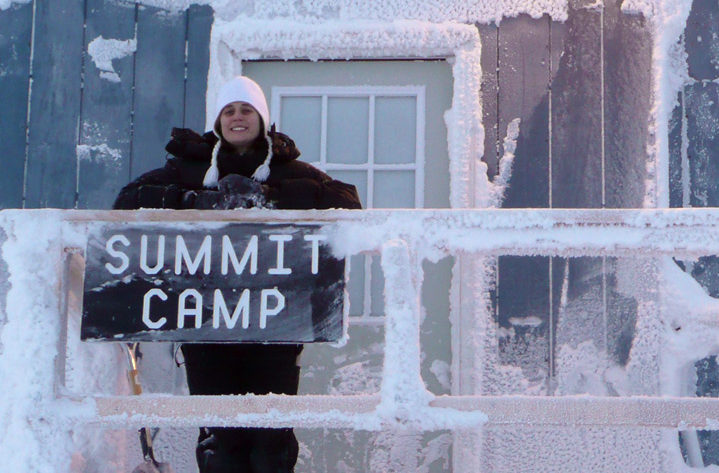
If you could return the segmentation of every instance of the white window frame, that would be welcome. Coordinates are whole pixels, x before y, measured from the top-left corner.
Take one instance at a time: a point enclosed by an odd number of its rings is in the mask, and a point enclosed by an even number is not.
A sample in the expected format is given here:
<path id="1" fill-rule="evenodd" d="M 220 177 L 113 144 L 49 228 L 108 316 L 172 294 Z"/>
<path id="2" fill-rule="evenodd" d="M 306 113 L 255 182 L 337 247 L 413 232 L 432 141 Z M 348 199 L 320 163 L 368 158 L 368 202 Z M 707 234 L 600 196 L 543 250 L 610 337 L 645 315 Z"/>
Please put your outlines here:
<path id="1" fill-rule="evenodd" d="M 374 171 L 415 171 L 414 208 L 423 208 L 424 204 L 425 130 L 425 86 L 354 86 L 348 87 L 338 86 L 316 87 L 296 86 L 298 87 L 272 87 L 271 114 L 279 130 L 282 131 L 280 103 L 283 97 L 318 97 L 322 99 L 321 112 L 320 160 L 312 163 L 324 171 L 340 170 L 345 171 L 367 171 L 367 208 L 374 208 Z M 374 145 L 375 101 L 377 97 L 416 97 L 415 150 L 415 163 L 389 164 L 378 164 L 374 162 Z M 327 163 L 327 110 L 329 98 L 351 98 L 353 97 L 369 99 L 368 128 L 368 155 L 366 163 L 358 164 Z"/>

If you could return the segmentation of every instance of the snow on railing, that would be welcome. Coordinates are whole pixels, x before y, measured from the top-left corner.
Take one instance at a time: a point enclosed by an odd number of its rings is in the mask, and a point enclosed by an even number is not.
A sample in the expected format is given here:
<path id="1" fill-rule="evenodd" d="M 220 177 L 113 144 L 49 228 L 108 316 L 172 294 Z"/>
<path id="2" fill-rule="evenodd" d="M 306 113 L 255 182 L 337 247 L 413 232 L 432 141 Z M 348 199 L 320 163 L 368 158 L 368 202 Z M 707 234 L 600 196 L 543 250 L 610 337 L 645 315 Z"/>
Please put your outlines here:
<path id="1" fill-rule="evenodd" d="M 567 426 L 621 426 L 667 428 L 717 427 L 719 399 L 646 396 L 621 397 L 573 396 L 550 397 L 530 396 L 433 395 L 425 388 L 420 371 L 419 317 L 423 259 L 437 260 L 446 255 L 480 258 L 502 255 L 621 256 L 652 258 L 667 256 L 692 257 L 719 253 L 719 209 L 650 210 L 431 210 L 317 211 L 139 211 L 9 210 L 0 212 L 0 223 L 7 237 L 2 250 L 11 280 L 5 325 L 0 325 L 0 376 L 13 372 L 18 355 L 10 337 L 25 335 L 23 325 L 54 327 L 40 330 L 46 338 L 34 341 L 34 363 L 47 364 L 56 372 L 64 372 L 65 366 L 54 365 L 56 355 L 63 359 L 61 323 L 47 319 L 48 313 L 55 316 L 67 307 L 67 297 L 32 302 L 26 299 L 38 282 L 29 275 L 40 259 L 57 277 L 63 256 L 84 248 L 89 229 L 105 222 L 154 222 L 163 225 L 178 223 L 198 225 L 226 222 L 317 223 L 323 225 L 336 255 L 348 257 L 361 252 L 380 251 L 385 279 L 385 359 L 381 390 L 375 395 L 223 396 L 179 396 L 150 394 L 137 397 L 96 395 L 69 392 L 58 382 L 51 393 L 41 393 L 49 384 L 33 384 L 34 374 L 8 376 L 28 385 L 19 387 L 24 403 L 15 405 L 13 395 L 0 402 L 0 417 L 11 423 L 15 419 L 50 416 L 72 425 L 87 423 L 114 426 L 279 426 L 344 428 L 370 430 L 405 426 L 422 430 L 474 428 L 486 423 Z M 60 282 L 63 294 L 72 284 L 72 273 Z M 50 273 L 42 275 L 41 284 L 52 284 Z M 38 308 L 32 304 L 42 304 L 45 314 L 34 314 Z M 717 332 L 716 320 L 706 330 Z"/>
<path id="2" fill-rule="evenodd" d="M 89 417 L 112 423 L 114 419 L 162 424 L 205 425 L 210 421 L 225 425 L 318 426 L 327 424 L 374 430 L 386 423 L 414 424 L 428 430 L 466 427 L 486 421 L 500 423 L 615 425 L 703 427 L 718 412 L 719 400 L 705 399 L 528 397 L 434 396 L 426 390 L 420 374 L 419 317 L 420 311 L 421 260 L 462 252 L 481 256 L 514 255 L 610 256 L 696 256 L 719 252 L 719 213 L 710 210 L 397 210 L 393 211 L 226 212 L 68 212 L 64 218 L 76 226 L 100 220 L 171 221 L 316 222 L 325 224 L 336 253 L 346 257 L 362 251 L 380 251 L 386 284 L 385 294 L 386 320 L 383 381 L 379 395 L 353 396 L 248 396 L 242 397 L 150 396 L 146 400 L 125 397 L 95 398 L 95 410 L 88 412 Z"/>

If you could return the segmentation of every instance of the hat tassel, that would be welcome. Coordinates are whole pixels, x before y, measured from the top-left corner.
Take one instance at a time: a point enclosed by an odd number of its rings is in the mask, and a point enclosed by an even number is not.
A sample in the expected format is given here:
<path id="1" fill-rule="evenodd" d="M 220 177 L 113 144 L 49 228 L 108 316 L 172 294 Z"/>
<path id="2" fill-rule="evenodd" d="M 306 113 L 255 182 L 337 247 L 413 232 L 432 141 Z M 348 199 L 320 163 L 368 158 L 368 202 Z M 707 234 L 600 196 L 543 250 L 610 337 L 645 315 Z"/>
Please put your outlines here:
<path id="1" fill-rule="evenodd" d="M 267 134 L 264 135 L 268 144 L 268 149 L 266 158 L 262 164 L 256 169 L 252 176 L 253 179 L 259 182 L 263 182 L 266 181 L 270 174 L 270 163 L 273 155 L 272 148 L 272 142 L 271 137 Z"/>
<path id="2" fill-rule="evenodd" d="M 212 153 L 211 164 L 204 177 L 203 182 L 204 187 L 210 188 L 218 186 L 219 176 L 219 171 L 217 163 L 217 158 L 221 144 L 221 140 L 218 140 L 213 148 Z"/>

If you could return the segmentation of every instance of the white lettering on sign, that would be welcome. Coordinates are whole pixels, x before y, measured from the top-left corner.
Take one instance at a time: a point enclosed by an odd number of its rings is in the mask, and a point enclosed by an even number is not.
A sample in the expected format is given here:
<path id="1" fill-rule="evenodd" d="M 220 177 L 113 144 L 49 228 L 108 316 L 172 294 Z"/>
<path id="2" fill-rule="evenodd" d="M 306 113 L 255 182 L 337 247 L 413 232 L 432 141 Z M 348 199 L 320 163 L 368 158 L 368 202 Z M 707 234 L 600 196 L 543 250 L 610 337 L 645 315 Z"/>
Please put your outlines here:
<path id="1" fill-rule="evenodd" d="M 220 329 L 223 321 L 227 329 L 233 329 L 241 319 L 241 329 L 248 329 L 250 325 L 250 289 L 243 289 L 231 314 L 221 289 L 215 289 L 213 294 L 212 325 L 213 329 Z M 203 296 L 197 289 L 189 288 L 178 295 L 177 328 L 185 328 L 185 318 L 194 317 L 194 328 L 202 328 L 203 302 Z M 266 329 L 268 317 L 274 317 L 284 310 L 286 306 L 285 296 L 276 287 L 269 289 L 261 289 L 260 296 L 259 329 Z M 153 330 L 162 328 L 167 323 L 167 318 L 163 316 L 153 319 L 151 312 L 151 304 L 153 297 L 158 298 L 163 302 L 168 300 L 168 296 L 162 289 L 154 288 L 146 292 L 143 297 L 142 320 L 146 327 Z M 195 304 L 188 301 L 191 297 Z"/>
<path id="2" fill-rule="evenodd" d="M 220 315 L 221 315 L 228 329 L 233 329 L 240 315 L 242 315 L 242 328 L 246 330 L 249 326 L 250 298 L 250 290 L 244 288 L 231 317 L 224 299 L 221 289 L 215 289 L 213 301 L 213 328 L 220 328 Z"/>
<path id="3" fill-rule="evenodd" d="M 164 265 L 165 243 L 165 235 L 159 235 L 157 241 L 157 257 L 156 264 L 151 267 L 147 265 L 148 236 L 143 234 L 141 237 L 140 252 L 140 268 L 147 274 L 155 274 L 159 273 Z"/>
<path id="4" fill-rule="evenodd" d="M 311 266 L 311 274 L 318 274 L 319 246 L 319 241 L 324 241 L 328 238 L 324 235 L 305 235 L 304 238 L 305 241 L 312 241 Z"/>
<path id="5" fill-rule="evenodd" d="M 210 273 L 211 263 L 211 245 L 212 239 L 210 235 L 205 236 L 201 245 L 193 260 L 190 255 L 182 235 L 177 235 L 176 240 L 175 267 L 175 274 L 179 275 L 182 271 L 182 263 L 184 262 L 190 275 L 194 275 L 197 271 L 201 262 L 204 261 L 203 272 L 206 275 Z"/>
<path id="6" fill-rule="evenodd" d="M 285 297 L 276 287 L 272 289 L 262 289 L 261 294 L 260 323 L 259 324 L 260 329 L 266 328 L 267 321 L 267 317 L 277 315 L 285 306 Z M 270 296 L 275 297 L 277 302 L 274 308 L 270 309 L 268 307 L 268 300 Z"/>
<path id="7" fill-rule="evenodd" d="M 257 275 L 260 248 L 258 235 L 251 235 L 247 241 L 240 259 L 230 236 L 222 234 L 221 243 L 213 255 L 212 235 L 205 235 L 200 246 L 193 256 L 183 235 L 176 235 L 175 240 L 174 263 L 174 274 L 181 275 L 184 267 L 190 275 L 195 275 L 202 265 L 202 273 L 207 275 L 217 268 L 217 260 L 219 256 L 219 268 L 222 275 L 227 275 L 231 270 L 236 275 L 244 274 L 249 264 L 249 274 Z M 160 273 L 165 268 L 166 258 L 166 236 L 160 233 L 153 245 L 151 235 L 141 234 L 139 245 L 139 261 L 132 261 L 144 274 L 153 275 Z M 115 263 L 111 262 L 104 263 L 106 270 L 115 276 L 129 270 L 131 263 L 131 255 L 138 255 L 132 251 L 125 251 L 119 246 L 130 247 L 131 241 L 123 234 L 114 234 L 107 239 L 105 248 L 108 255 L 119 260 Z M 291 275 L 294 269 L 285 265 L 286 243 L 293 240 L 293 234 L 269 234 L 266 239 L 275 243 L 275 263 L 266 270 L 268 275 Z M 328 240 L 325 234 L 303 235 L 304 241 L 311 242 L 310 267 L 312 274 L 319 274 L 319 256 L 320 242 Z M 297 265 L 297 258 L 293 252 L 293 262 Z M 154 261 L 149 261 L 152 253 L 155 253 Z M 173 263 L 169 262 L 171 268 Z"/>
<path id="8" fill-rule="evenodd" d="M 153 288 L 146 293 L 143 298 L 142 321 L 149 329 L 159 329 L 166 323 L 167 319 L 164 317 L 160 317 L 157 321 L 153 321 L 150 316 L 150 301 L 153 296 L 159 297 L 161 300 L 165 301 L 169 298 L 161 289 Z"/>
<path id="9" fill-rule="evenodd" d="M 221 274 L 226 275 L 228 272 L 228 260 L 232 262 L 233 267 L 235 274 L 239 275 L 243 273 L 249 259 L 250 262 L 250 274 L 257 274 L 258 246 L 258 235 L 252 235 L 243 254 L 242 259 L 238 261 L 237 256 L 232 245 L 232 242 L 228 235 L 223 235 L 222 242 Z"/>
<path id="10" fill-rule="evenodd" d="M 113 235 L 106 241 L 106 250 L 109 255 L 113 257 L 121 259 L 121 265 L 116 267 L 107 262 L 105 265 L 106 269 L 112 274 L 120 274 L 128 268 L 130 260 L 128 256 L 121 251 L 115 249 L 113 245 L 118 242 L 127 247 L 131 246 L 129 241 L 123 234 Z"/>
<path id="11" fill-rule="evenodd" d="M 185 317 L 190 316 L 195 316 L 195 328 L 200 328 L 202 325 L 202 295 L 195 289 L 190 288 L 183 291 L 180 294 L 178 302 L 177 327 L 180 328 L 184 328 Z M 195 306 L 191 308 L 186 307 L 187 298 L 193 297 L 195 301 Z"/>
<path id="12" fill-rule="evenodd" d="M 268 274 L 277 275 L 288 275 L 292 273 L 291 268 L 284 268 L 284 242 L 292 240 L 292 235 L 279 234 L 275 234 L 268 236 L 269 240 L 277 242 L 277 246 L 276 267 L 268 269 Z"/>

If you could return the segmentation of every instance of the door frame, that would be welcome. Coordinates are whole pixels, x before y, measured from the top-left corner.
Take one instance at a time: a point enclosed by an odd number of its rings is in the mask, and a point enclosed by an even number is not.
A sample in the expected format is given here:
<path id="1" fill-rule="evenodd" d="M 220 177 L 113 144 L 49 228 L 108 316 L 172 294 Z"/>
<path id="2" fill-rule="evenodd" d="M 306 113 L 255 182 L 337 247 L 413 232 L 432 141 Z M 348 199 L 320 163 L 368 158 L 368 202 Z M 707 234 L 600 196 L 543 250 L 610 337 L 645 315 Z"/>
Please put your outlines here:
<path id="1" fill-rule="evenodd" d="M 450 182 L 449 187 L 450 208 L 459 209 L 491 207 L 492 201 L 486 163 L 482 162 L 484 135 L 480 92 L 481 86 L 481 49 L 479 32 L 476 26 L 454 22 L 434 23 L 422 21 L 402 22 L 340 23 L 331 21 L 309 24 L 295 23 L 290 31 L 285 20 L 245 20 L 240 28 L 233 22 L 216 19 L 211 34 L 208 77 L 206 126 L 210 129 L 214 120 L 214 105 L 217 92 L 222 84 L 242 72 L 242 61 L 270 59 L 293 60 L 352 60 L 381 59 L 385 60 L 443 58 L 451 64 L 453 85 L 451 107 L 444 115 L 447 137 Z M 491 311 L 482 294 L 488 294 L 489 284 L 481 262 L 472 256 L 456 255 L 450 290 L 450 319 L 452 326 L 452 394 L 480 394 L 483 376 L 483 351 L 473 339 L 477 329 L 486 335 L 482 328 L 491 325 Z M 452 459 L 456 471 L 462 471 L 462 463 L 477 452 L 477 441 L 463 443 L 460 435 L 455 435 L 455 454 Z"/>

